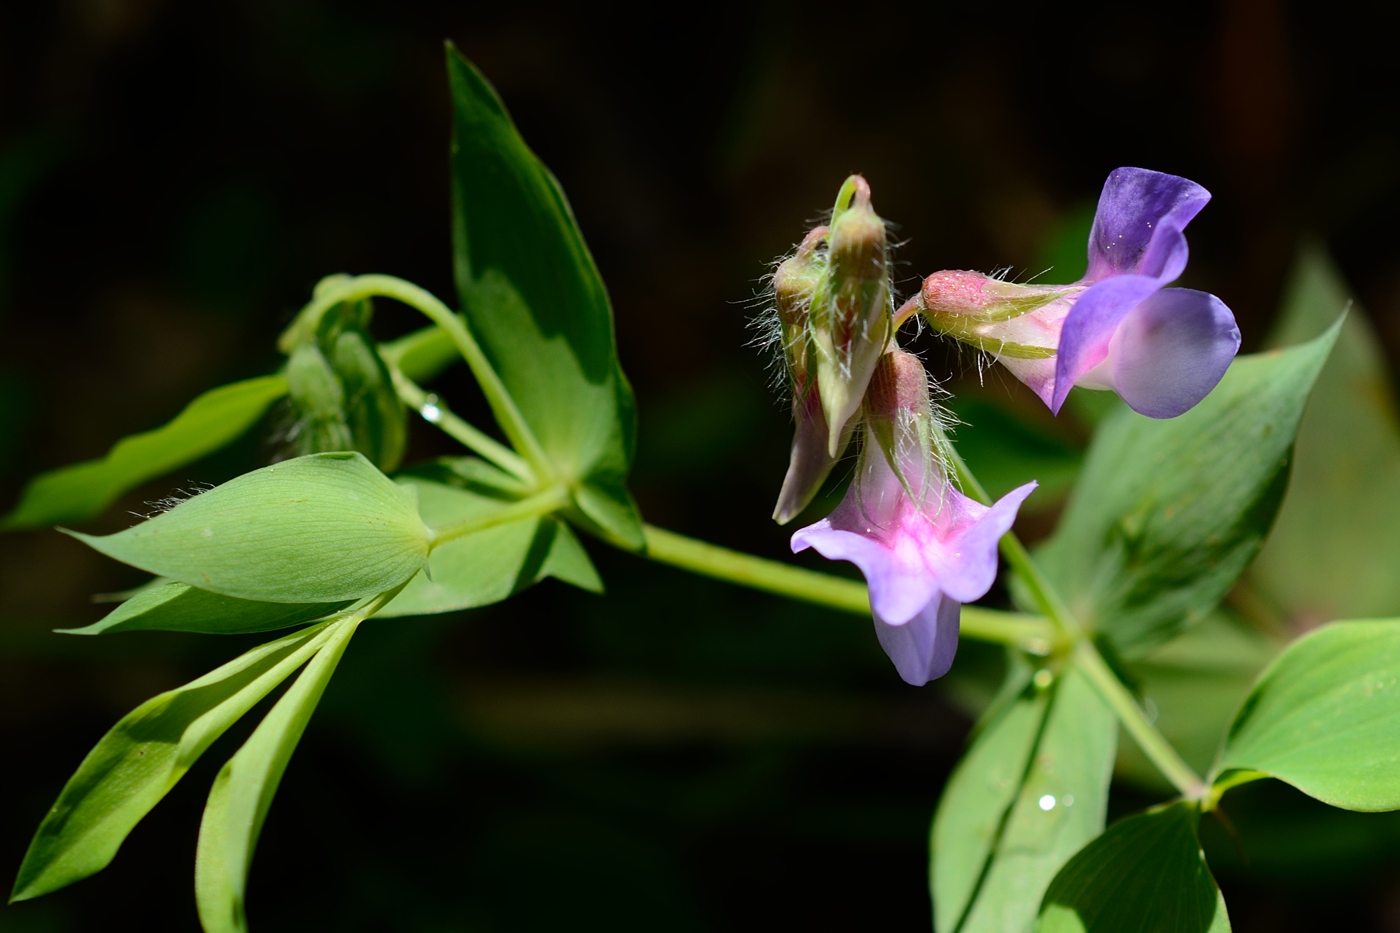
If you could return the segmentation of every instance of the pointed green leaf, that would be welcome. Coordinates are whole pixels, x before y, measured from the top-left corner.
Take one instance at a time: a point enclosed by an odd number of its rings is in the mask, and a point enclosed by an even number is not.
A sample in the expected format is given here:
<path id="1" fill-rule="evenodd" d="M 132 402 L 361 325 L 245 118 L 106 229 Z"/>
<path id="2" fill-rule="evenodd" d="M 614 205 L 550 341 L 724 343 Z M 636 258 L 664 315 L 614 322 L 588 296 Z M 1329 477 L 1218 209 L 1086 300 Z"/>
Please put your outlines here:
<path id="1" fill-rule="evenodd" d="M 247 875 L 257 840 L 282 776 L 304 730 L 360 620 L 356 618 L 330 623 L 326 640 L 304 670 L 238 752 L 225 764 L 214 781 L 201 824 L 196 855 L 195 884 L 198 911 L 205 933 L 248 930 L 244 906 Z"/>
<path id="2" fill-rule="evenodd" d="M 1273 531 L 1248 574 L 1263 597 L 1276 608 L 1306 625 L 1333 619 L 1384 616 L 1400 613 L 1400 535 L 1400 426 L 1392 384 L 1377 337 L 1360 309 L 1352 308 L 1332 354 L 1317 380 L 1298 434 L 1290 485 Z M 1302 252 L 1285 297 L 1277 332 L 1269 340 L 1275 346 L 1297 343 L 1321 333 L 1352 300 L 1348 288 L 1324 253 L 1316 247 Z"/>
<path id="3" fill-rule="evenodd" d="M 134 594 L 100 621 L 84 628 L 56 630 L 68 634 L 93 635 L 126 631 L 149 630 L 177 631 L 214 634 L 239 634 L 271 631 L 317 620 L 350 606 L 352 601 L 290 604 L 239 599 L 172 582 L 141 590 Z"/>
<path id="4" fill-rule="evenodd" d="M 201 755 L 223 732 L 316 652 L 326 640 L 326 625 L 294 633 L 259 647 L 191 683 L 151 699 L 123 718 L 85 758 L 39 827 L 20 868 L 10 900 L 24 900 L 54 891 L 99 871 L 111 862 L 128 833 L 169 791 Z"/>
<path id="5" fill-rule="evenodd" d="M 104 554 L 161 576 L 227 596 L 283 603 L 317 603 L 356 599 L 390 590 L 420 570 L 426 562 L 430 533 L 419 516 L 412 489 L 396 485 L 358 453 L 326 453 L 293 459 L 248 473 L 120 533 L 102 537 L 72 533 Z"/>
<path id="6" fill-rule="evenodd" d="M 430 559 L 428 574 L 417 576 L 379 615 L 383 617 L 433 614 L 482 606 L 498 602 L 550 575 L 592 592 L 600 592 L 603 584 L 582 546 L 565 523 L 549 517 L 535 517 L 483 530 L 436 547 Z M 444 478 L 453 477 L 463 485 L 449 485 L 417 476 L 402 477 L 400 481 L 417 489 L 421 514 L 427 523 L 434 527 L 486 516 L 517 500 L 501 491 L 519 486 L 516 480 L 480 461 L 468 461 L 472 467 L 457 462 L 455 470 L 439 472 Z M 463 479 L 464 473 L 473 477 L 469 484 Z"/>
<path id="7" fill-rule="evenodd" d="M 456 283 L 470 327 L 562 479 L 580 492 L 575 500 L 586 527 L 638 549 L 643 545 L 640 520 L 625 484 L 633 452 L 635 417 L 632 391 L 618 366 L 609 297 L 558 182 L 527 147 L 494 90 L 476 69 L 449 45 L 446 57 L 455 116 L 452 149 L 454 257 Z"/>
<path id="8" fill-rule="evenodd" d="M 1238 358 L 1214 391 L 1194 409 L 1172 420 L 1153 420 L 1123 407 L 1105 420 L 1089 449 L 1084 467 L 1057 531 L 1041 551 L 1041 565 L 1082 620 L 1111 639 L 1115 648 L 1126 657 L 1139 656 L 1207 615 L 1245 570 L 1266 537 L 1287 483 L 1291 448 L 1309 391 L 1337 335 L 1340 323 L 1310 343 L 1287 350 Z"/>
<path id="9" fill-rule="evenodd" d="M 1328 804 L 1350 810 L 1381 811 L 1400 809 L 1400 619 L 1338 622 L 1319 629 L 1294 642 L 1266 669 L 1233 722 L 1216 774 L 1241 770 L 1267 773 Z"/>
<path id="10" fill-rule="evenodd" d="M 66 466 L 37 476 L 27 484 L 15 509 L 0 522 L 0 530 L 48 526 L 63 522 L 80 523 L 96 517 L 128 490 L 219 449 L 246 432 L 287 389 L 286 378 L 278 375 L 252 379 L 211 390 L 195 398 L 179 415 L 161 428 L 123 438 L 101 459 Z"/>
<path id="11" fill-rule="evenodd" d="M 1115 718 L 1083 676 L 1071 669 L 1050 688 L 1022 698 L 1005 710 L 999 720 L 983 731 L 955 771 L 939 803 L 933 828 L 931 878 L 936 930 L 945 933 L 1029 933 L 1047 885 L 1068 858 L 1103 829 L 1117 731 Z"/>
<path id="12" fill-rule="evenodd" d="M 1120 820 L 1076 855 L 1056 876 L 1047 892 L 1036 933 L 1229 933 L 1230 925 L 1224 901 L 1203 857 L 1196 833 L 1198 817 L 1194 804 L 1182 802 Z"/>

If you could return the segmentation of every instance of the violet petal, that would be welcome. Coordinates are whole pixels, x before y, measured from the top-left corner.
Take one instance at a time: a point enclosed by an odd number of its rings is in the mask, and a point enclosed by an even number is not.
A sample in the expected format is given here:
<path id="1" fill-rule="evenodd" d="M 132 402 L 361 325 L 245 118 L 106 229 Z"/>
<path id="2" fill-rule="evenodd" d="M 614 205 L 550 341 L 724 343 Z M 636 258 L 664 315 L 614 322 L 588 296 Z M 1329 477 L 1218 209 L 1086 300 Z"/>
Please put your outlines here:
<path id="1" fill-rule="evenodd" d="M 947 673 L 955 658 L 959 636 L 960 602 L 939 594 L 910 620 L 901 625 L 891 625 L 875 615 L 874 624 L 878 640 L 903 680 L 914 686 L 921 686 Z"/>
<path id="2" fill-rule="evenodd" d="M 1171 418 L 1182 414 L 1200 402 L 1220 381 L 1238 351 L 1241 335 L 1233 315 L 1228 307 L 1212 294 L 1189 289 L 1163 289 L 1139 304 L 1124 318 L 1112 340 L 1109 356 L 1114 390 L 1137 412 L 1155 418 Z"/>
<path id="3" fill-rule="evenodd" d="M 872 609 L 876 615 L 896 625 L 905 623 L 923 609 L 938 592 L 939 582 L 926 568 L 917 555 L 903 554 L 889 547 L 877 538 L 833 527 L 830 519 L 824 519 L 794 533 L 790 542 L 794 553 L 811 547 L 828 559 L 849 561 L 858 567 L 867 581 Z"/>
<path id="4" fill-rule="evenodd" d="M 1145 275 L 1166 283 L 1178 277 L 1185 268 L 1188 252 L 1183 230 L 1210 199 L 1209 191 L 1182 177 L 1126 166 L 1110 173 L 1102 191 L 1089 241 L 1088 252 L 1089 263 L 1085 281 L 1096 282 L 1112 276 L 1127 275 Z"/>
<path id="5" fill-rule="evenodd" d="M 1131 310 L 1161 288 L 1161 282 L 1156 278 L 1140 275 L 1118 275 L 1099 282 L 1088 289 L 1081 295 L 1065 319 L 1059 342 L 1053 398 L 1049 408 L 1057 415 L 1070 390 L 1079 378 L 1107 357 L 1110 342 L 1120 323 Z"/>
<path id="6" fill-rule="evenodd" d="M 995 580 L 998 567 L 998 542 L 1013 525 L 1020 505 L 1039 485 L 1033 481 L 1009 492 L 989 508 L 970 502 L 966 505 L 975 506 L 981 513 L 974 522 L 958 530 L 945 548 L 935 553 L 926 553 L 925 558 L 941 589 L 947 596 L 960 602 L 972 602 L 985 595 Z M 962 498 L 960 493 L 950 491 L 949 496 Z"/>

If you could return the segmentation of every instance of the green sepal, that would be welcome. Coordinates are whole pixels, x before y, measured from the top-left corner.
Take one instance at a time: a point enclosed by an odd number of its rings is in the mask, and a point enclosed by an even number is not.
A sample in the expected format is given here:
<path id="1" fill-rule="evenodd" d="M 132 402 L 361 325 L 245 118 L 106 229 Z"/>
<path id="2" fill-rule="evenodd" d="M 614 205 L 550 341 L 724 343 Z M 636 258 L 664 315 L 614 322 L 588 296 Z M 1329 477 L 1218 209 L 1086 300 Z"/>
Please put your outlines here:
<path id="1" fill-rule="evenodd" d="M 219 449 L 245 433 L 287 389 L 286 378 L 275 374 L 215 388 L 198 396 L 171 421 L 157 429 L 123 438 L 102 458 L 67 466 L 35 476 L 26 486 L 15 509 L 0 522 L 0 529 L 9 530 L 49 526 L 62 522 L 83 523 L 101 514 L 123 493 Z"/>

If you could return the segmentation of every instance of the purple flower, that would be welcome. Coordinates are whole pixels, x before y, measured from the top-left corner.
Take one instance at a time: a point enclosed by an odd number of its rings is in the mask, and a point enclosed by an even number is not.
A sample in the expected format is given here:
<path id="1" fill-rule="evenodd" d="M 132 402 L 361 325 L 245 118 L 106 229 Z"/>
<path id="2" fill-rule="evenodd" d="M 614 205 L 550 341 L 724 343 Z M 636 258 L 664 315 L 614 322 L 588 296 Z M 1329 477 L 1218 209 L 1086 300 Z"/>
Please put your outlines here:
<path id="1" fill-rule="evenodd" d="M 794 553 L 812 547 L 828 559 L 850 561 L 860 568 L 868 584 L 877 637 L 904 680 L 918 686 L 947 673 L 956 652 L 961 604 L 983 597 L 997 576 L 997 542 L 1012 526 L 1019 506 L 1035 487 L 1033 482 L 1011 492 L 990 508 L 969 499 L 951 485 L 938 449 L 939 437 L 922 364 L 912 355 L 895 349 L 879 360 L 865 398 L 866 439 L 855 476 L 842 503 L 825 519 L 796 532 L 790 541 Z"/>
<path id="2" fill-rule="evenodd" d="M 1239 349 L 1240 334 L 1231 311 L 1215 296 L 1195 290 L 1164 287 L 1183 273 L 1189 253 L 1183 230 L 1211 197 L 1206 189 L 1184 178 L 1135 168 L 1120 168 L 1110 175 L 1101 194 L 1088 245 L 1088 272 L 1079 282 L 1065 286 L 1020 286 L 973 272 L 941 272 L 927 278 L 911 310 L 920 310 L 935 329 L 985 350 L 1031 388 L 1057 414 L 1073 385 L 1116 391 L 1135 411 L 1155 418 L 1177 417 L 1201 401 L 1219 382 Z"/>

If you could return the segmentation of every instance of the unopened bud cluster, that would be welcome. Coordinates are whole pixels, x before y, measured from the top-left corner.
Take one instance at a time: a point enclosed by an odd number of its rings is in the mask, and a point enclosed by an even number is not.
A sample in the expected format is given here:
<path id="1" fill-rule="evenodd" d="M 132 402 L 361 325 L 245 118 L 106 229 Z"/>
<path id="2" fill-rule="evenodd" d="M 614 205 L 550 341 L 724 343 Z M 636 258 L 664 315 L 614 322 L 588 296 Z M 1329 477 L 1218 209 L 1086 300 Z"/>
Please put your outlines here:
<path id="1" fill-rule="evenodd" d="M 797 424 L 789 470 L 773 518 L 783 523 L 796 516 L 812 499 L 849 442 L 859 419 L 869 381 L 894 332 L 886 226 L 872 208 L 869 184 L 860 176 L 851 176 L 842 187 L 829 223 L 810 230 L 794 254 L 776 267 L 773 282 L 777 326 Z"/>

